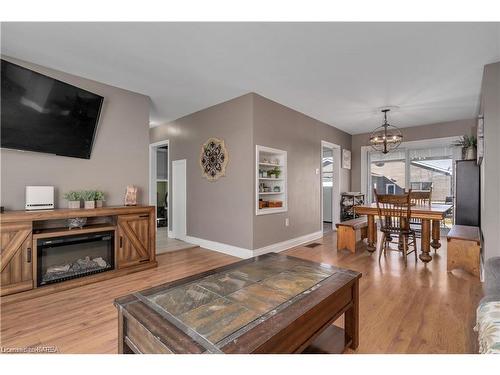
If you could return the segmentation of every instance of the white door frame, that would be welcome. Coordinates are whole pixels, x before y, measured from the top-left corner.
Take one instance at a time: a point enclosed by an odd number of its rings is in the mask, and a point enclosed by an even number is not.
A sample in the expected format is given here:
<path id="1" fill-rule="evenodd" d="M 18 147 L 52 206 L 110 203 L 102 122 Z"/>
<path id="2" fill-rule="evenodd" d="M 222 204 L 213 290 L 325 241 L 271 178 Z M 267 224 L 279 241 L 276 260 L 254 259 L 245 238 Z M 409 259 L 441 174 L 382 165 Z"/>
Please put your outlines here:
<path id="1" fill-rule="evenodd" d="M 187 232 L 187 162 L 185 158 L 184 159 L 172 161 L 172 177 L 173 179 L 171 184 L 172 188 L 172 200 L 171 198 L 172 206 L 172 227 L 173 237 L 182 240 L 186 240 Z M 184 183 L 180 188 L 174 178 L 174 170 L 178 167 L 183 167 Z M 183 189 L 183 191 L 179 191 L 178 189 Z"/>
<path id="2" fill-rule="evenodd" d="M 322 183 L 323 179 L 323 167 L 322 163 L 323 155 L 323 148 L 325 147 L 333 150 L 333 174 L 332 197 L 331 201 L 332 203 L 332 230 L 336 230 L 335 224 L 340 222 L 340 200 L 341 178 L 341 146 L 333 143 L 321 140 L 320 174 L 320 211 L 321 231 L 323 231 L 323 187 Z"/>
<path id="3" fill-rule="evenodd" d="M 157 148 L 163 146 L 167 146 L 167 162 L 168 164 L 167 169 L 167 173 L 169 198 L 169 202 L 168 206 L 170 211 L 170 204 L 171 200 L 170 191 L 170 149 L 169 140 L 164 140 L 149 144 L 149 204 L 155 206 L 155 216 L 157 211 L 157 202 L 156 198 L 157 194 L 157 187 L 156 183 L 157 177 L 157 165 L 156 152 Z M 166 229 L 170 233 L 169 227 L 170 222 Z M 158 226 L 155 226 L 156 231 Z"/>

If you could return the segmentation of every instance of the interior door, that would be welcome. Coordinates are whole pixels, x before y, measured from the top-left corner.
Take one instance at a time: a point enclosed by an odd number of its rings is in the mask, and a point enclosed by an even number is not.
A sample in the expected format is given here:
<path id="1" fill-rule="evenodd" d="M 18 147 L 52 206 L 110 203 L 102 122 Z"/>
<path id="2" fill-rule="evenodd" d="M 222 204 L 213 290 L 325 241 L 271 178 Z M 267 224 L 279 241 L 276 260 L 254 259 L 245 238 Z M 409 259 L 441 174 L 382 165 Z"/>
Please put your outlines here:
<path id="1" fill-rule="evenodd" d="M 18 224 L 3 224 L 1 228 L 0 243 L 0 247 L 1 287 L 0 294 L 5 295 L 19 292 L 33 288 L 33 265 L 32 242 L 32 230 L 31 223 L 22 223 Z"/>
<path id="2" fill-rule="evenodd" d="M 186 159 L 182 160 L 177 160 L 172 162 L 172 197 L 173 201 L 172 214 L 173 221 L 172 226 L 173 236 L 178 239 L 184 240 L 187 234 L 186 217 Z"/>
<path id="3" fill-rule="evenodd" d="M 122 215 L 118 216 L 118 234 L 117 239 L 118 243 L 116 259 L 118 268 L 122 268 L 149 261 L 150 257 L 150 253 L 149 222 L 150 222 L 148 214 L 131 215 Z"/>

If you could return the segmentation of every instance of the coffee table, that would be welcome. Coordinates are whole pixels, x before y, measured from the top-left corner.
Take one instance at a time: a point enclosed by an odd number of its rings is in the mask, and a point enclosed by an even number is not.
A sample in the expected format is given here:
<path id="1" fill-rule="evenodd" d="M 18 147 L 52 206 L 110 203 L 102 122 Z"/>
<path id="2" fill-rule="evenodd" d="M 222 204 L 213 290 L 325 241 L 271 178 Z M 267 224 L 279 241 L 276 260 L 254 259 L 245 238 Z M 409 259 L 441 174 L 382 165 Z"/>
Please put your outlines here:
<path id="1" fill-rule="evenodd" d="M 359 340 L 359 281 L 361 274 L 354 271 L 274 253 L 270 253 L 205 272 L 119 298 L 115 302 L 118 312 L 119 338 L 118 353 L 317 353 L 342 352 L 347 346 L 356 350 Z M 345 313 L 344 330 L 331 324 Z"/>

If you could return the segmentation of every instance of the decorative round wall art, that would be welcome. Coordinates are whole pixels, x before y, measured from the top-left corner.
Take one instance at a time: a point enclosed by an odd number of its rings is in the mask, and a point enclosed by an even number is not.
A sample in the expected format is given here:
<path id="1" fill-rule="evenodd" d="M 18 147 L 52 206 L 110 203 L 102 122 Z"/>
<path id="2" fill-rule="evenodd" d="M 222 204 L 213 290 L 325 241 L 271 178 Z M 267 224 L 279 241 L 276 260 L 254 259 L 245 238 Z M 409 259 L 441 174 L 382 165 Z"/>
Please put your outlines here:
<path id="1" fill-rule="evenodd" d="M 200 166 L 202 170 L 202 174 L 210 181 L 216 181 L 220 177 L 225 175 L 225 171 L 228 161 L 228 153 L 224 141 L 217 138 L 210 138 L 201 146 L 200 162 Z"/>

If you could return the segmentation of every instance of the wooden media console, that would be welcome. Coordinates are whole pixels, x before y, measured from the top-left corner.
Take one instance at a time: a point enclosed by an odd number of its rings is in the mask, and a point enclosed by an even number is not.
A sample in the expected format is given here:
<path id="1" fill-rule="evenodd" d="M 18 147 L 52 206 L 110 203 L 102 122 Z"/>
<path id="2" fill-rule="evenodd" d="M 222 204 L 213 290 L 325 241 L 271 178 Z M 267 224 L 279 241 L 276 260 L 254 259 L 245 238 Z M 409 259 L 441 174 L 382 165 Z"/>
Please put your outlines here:
<path id="1" fill-rule="evenodd" d="M 120 206 L 89 209 L 61 209 L 37 211 L 11 211 L 0 214 L 0 294 L 4 303 L 16 300 L 27 299 L 111 278 L 158 266 L 155 259 L 156 247 L 156 222 L 154 206 Z M 106 261 L 94 255 L 103 265 L 102 269 L 89 268 L 87 273 L 69 272 L 70 276 L 58 280 L 42 281 L 41 268 L 46 272 L 46 265 L 41 265 L 42 245 L 49 247 L 52 241 L 55 245 L 51 251 L 51 257 L 57 256 L 56 243 L 74 239 L 71 252 L 85 252 L 85 241 L 92 241 L 92 235 L 98 240 L 107 240 L 108 256 Z M 67 220 L 73 218 L 85 218 L 87 222 L 82 228 L 68 229 Z M 78 259 L 79 264 L 97 264 L 82 254 L 83 259 Z M 81 242 L 81 251 L 77 246 Z"/>

